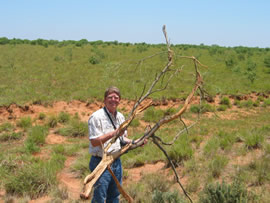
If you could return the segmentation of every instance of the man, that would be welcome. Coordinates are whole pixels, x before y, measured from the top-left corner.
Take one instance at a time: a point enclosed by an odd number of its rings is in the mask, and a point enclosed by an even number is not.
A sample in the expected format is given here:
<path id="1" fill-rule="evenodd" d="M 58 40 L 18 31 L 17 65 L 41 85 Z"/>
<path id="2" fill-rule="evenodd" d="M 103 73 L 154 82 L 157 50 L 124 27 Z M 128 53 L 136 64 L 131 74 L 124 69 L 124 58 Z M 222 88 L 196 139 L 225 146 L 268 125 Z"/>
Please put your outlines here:
<path id="1" fill-rule="evenodd" d="M 105 91 L 104 100 L 105 107 L 94 112 L 90 117 L 88 122 L 89 132 L 89 138 L 90 142 L 89 147 L 89 151 L 92 156 L 89 165 L 90 170 L 93 171 L 102 159 L 103 151 L 102 144 L 105 148 L 112 138 L 117 135 L 119 126 L 125 121 L 124 117 L 117 109 L 121 99 L 121 95 L 119 89 L 116 87 L 110 87 Z M 94 185 L 94 192 L 92 202 L 113 203 L 119 202 L 119 192 L 116 184 L 108 170 L 106 170 Z M 129 143 L 132 141 L 126 137 L 127 132 L 122 132 L 122 135 L 116 141 L 109 149 L 108 152 L 116 151 L 121 148 L 121 143 Z M 120 158 L 116 159 L 110 167 L 121 184 L 122 181 L 122 168 Z"/>

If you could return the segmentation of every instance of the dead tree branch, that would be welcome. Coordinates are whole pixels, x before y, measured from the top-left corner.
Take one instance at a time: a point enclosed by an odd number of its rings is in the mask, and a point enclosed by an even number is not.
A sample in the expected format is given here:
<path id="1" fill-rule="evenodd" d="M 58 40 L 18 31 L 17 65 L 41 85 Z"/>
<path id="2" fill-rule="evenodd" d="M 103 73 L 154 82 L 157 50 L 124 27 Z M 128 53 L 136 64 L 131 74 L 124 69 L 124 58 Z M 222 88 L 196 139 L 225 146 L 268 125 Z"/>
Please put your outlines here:
<path id="1" fill-rule="evenodd" d="M 168 61 L 164 68 L 156 76 L 147 91 L 145 87 L 140 97 L 134 105 L 126 121 L 120 125 L 118 133 L 110 142 L 104 149 L 104 153 L 101 161 L 94 171 L 84 179 L 84 188 L 81 194 L 81 198 L 87 199 L 88 198 L 93 186 L 97 180 L 113 161 L 118 158 L 129 150 L 132 150 L 144 144 L 146 139 L 148 139 L 152 137 L 155 143 L 163 152 L 167 156 L 164 149 L 160 145 L 157 140 L 158 138 L 155 137 L 155 132 L 162 126 L 178 118 L 185 113 L 195 94 L 198 90 L 202 90 L 202 86 L 203 82 L 201 75 L 198 70 L 198 65 L 203 66 L 195 57 L 184 57 L 192 60 L 194 64 L 195 74 L 195 78 L 194 85 L 191 91 L 185 100 L 184 104 L 179 111 L 171 115 L 167 115 L 162 118 L 157 122 L 150 128 L 133 144 L 129 144 L 125 146 L 120 150 L 112 153 L 108 153 L 108 150 L 111 146 L 121 134 L 121 131 L 126 130 L 129 126 L 133 119 L 140 113 L 152 105 L 152 102 L 145 102 L 148 97 L 152 94 L 166 89 L 168 85 L 172 78 L 180 70 L 176 70 L 169 78 L 166 84 L 160 88 L 156 88 L 156 86 L 164 76 L 166 74 L 172 69 L 170 69 L 173 65 L 173 60 L 174 54 L 170 47 L 170 44 L 167 35 L 166 28 L 167 27 L 163 26 L 163 34 L 164 34 L 167 46 L 168 57 Z M 177 181 L 191 202 L 192 201 L 183 188 L 181 184 L 175 169 L 174 165 L 171 165 L 175 173 Z M 180 136 L 184 131 L 180 131 L 174 139 L 173 142 Z M 193 126 L 187 127 L 184 122 L 185 130 Z M 144 94 L 145 90 L 147 92 Z"/>

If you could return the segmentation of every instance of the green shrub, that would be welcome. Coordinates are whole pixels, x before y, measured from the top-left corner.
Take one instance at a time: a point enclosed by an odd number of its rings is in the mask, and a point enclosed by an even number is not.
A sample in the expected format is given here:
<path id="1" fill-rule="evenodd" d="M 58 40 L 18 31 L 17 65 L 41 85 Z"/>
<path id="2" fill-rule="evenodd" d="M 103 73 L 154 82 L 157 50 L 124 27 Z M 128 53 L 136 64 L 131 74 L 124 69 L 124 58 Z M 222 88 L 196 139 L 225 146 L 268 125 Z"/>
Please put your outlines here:
<path id="1" fill-rule="evenodd" d="M 99 64 L 100 63 L 100 59 L 96 56 L 91 56 L 89 59 L 89 63 L 94 64 L 92 65 Z"/>
<path id="2" fill-rule="evenodd" d="M 21 196 L 29 195 L 32 198 L 36 198 L 45 194 L 49 191 L 51 187 L 57 185 L 57 180 L 56 175 L 59 170 L 63 168 L 65 159 L 65 157 L 58 155 L 53 155 L 51 159 L 47 162 L 40 160 L 36 160 L 29 163 L 25 164 L 20 168 L 15 171 L 17 172 L 12 175 L 7 176 L 4 182 L 4 187 L 8 195 L 9 194 L 15 194 Z"/>
<path id="3" fill-rule="evenodd" d="M 269 68 L 270 68 L 270 56 L 268 56 L 264 58 L 264 65 Z"/>
<path id="4" fill-rule="evenodd" d="M 38 152 L 40 150 L 39 146 L 44 144 L 45 142 L 46 137 L 48 133 L 48 129 L 46 127 L 42 126 L 35 126 L 30 129 L 26 140 L 25 141 L 24 145 L 27 152 L 33 153 L 34 152 Z"/>
<path id="5" fill-rule="evenodd" d="M 42 112 L 41 112 L 38 117 L 39 120 L 44 120 L 46 118 L 46 114 Z"/>
<path id="6" fill-rule="evenodd" d="M 250 99 L 246 101 L 242 101 L 240 104 L 241 109 L 242 107 L 249 108 L 253 107 L 254 105 L 252 100 Z"/>
<path id="7" fill-rule="evenodd" d="M 0 141 L 3 141 L 16 140 L 20 139 L 22 135 L 21 133 L 17 133 L 13 132 L 14 133 L 8 133 L 0 134 Z"/>
<path id="8" fill-rule="evenodd" d="M 217 109 L 219 111 L 226 111 L 228 107 L 227 105 L 219 105 Z"/>
<path id="9" fill-rule="evenodd" d="M 209 112 L 214 112 L 215 110 L 215 108 L 209 104 L 208 103 L 204 103 L 201 105 L 193 105 L 190 107 L 190 111 L 193 113 L 200 113 L 198 112 L 202 113 Z"/>
<path id="10" fill-rule="evenodd" d="M 139 119 L 135 119 L 137 118 L 133 119 L 130 125 L 132 127 L 138 127 L 140 124 Z"/>
<path id="11" fill-rule="evenodd" d="M 47 124 L 50 128 L 53 128 L 57 126 L 58 120 L 56 116 L 55 115 L 51 115 L 48 117 Z"/>
<path id="12" fill-rule="evenodd" d="M 64 128 L 58 129 L 59 130 L 55 131 L 61 135 L 66 136 L 76 137 L 80 137 L 87 136 L 88 134 L 88 124 L 86 122 L 82 122 L 76 119 L 72 119 L 71 122 L 69 122 L 68 126 Z"/>
<path id="13" fill-rule="evenodd" d="M 214 155 L 218 149 L 220 145 L 219 140 L 219 139 L 215 137 L 211 137 L 207 142 L 203 148 L 203 151 L 204 155 L 209 156 L 207 157 Z"/>
<path id="14" fill-rule="evenodd" d="M 220 183 L 213 184 L 209 184 L 205 187 L 200 195 L 200 202 L 205 203 L 247 203 L 248 201 L 248 194 L 247 190 L 243 187 L 243 185 L 237 182 L 233 182 L 231 185 L 227 184 L 224 182 Z"/>
<path id="15" fill-rule="evenodd" d="M 250 168 L 254 170 L 255 180 L 254 184 L 257 185 L 262 185 L 270 181 L 270 156 L 265 155 L 259 159 L 253 161 L 251 164 Z"/>
<path id="16" fill-rule="evenodd" d="M 219 141 L 219 146 L 222 147 L 220 148 L 224 150 L 232 147 L 232 146 L 236 140 L 236 135 L 233 133 L 228 133 L 221 131 L 218 133 Z"/>
<path id="17" fill-rule="evenodd" d="M 67 123 L 70 119 L 70 115 L 68 113 L 64 112 L 60 112 L 58 116 L 58 121 L 61 123 Z"/>
<path id="18" fill-rule="evenodd" d="M 244 137 L 244 142 L 247 148 L 250 149 L 257 148 L 261 148 L 263 145 L 265 139 L 264 135 L 257 130 L 251 130 L 253 131 L 249 131 L 245 133 L 243 139 Z"/>
<path id="19" fill-rule="evenodd" d="M 199 113 L 200 111 L 200 106 L 198 105 L 192 105 L 190 108 L 190 112 L 195 113 Z"/>
<path id="20" fill-rule="evenodd" d="M 225 105 L 230 108 L 231 107 L 231 103 L 229 98 L 227 97 L 223 97 L 220 102 L 220 104 Z"/>
<path id="21" fill-rule="evenodd" d="M 191 146 L 191 144 L 188 139 L 187 135 L 182 135 L 184 136 L 180 137 L 178 143 L 174 145 L 173 146 L 168 153 L 169 156 L 172 161 L 175 165 L 177 165 L 181 163 L 185 160 L 192 158 L 193 154 L 193 150 Z M 168 162 L 167 164 L 169 164 Z"/>
<path id="22" fill-rule="evenodd" d="M 209 169 L 211 173 L 214 178 L 218 178 L 221 174 L 221 173 L 226 165 L 227 165 L 228 161 L 228 159 L 227 158 L 223 156 L 217 156 L 219 155 L 215 156 L 210 162 L 209 165 Z"/>
<path id="23" fill-rule="evenodd" d="M 30 117 L 22 117 L 16 124 L 17 126 L 22 128 L 25 129 L 26 129 L 32 126 L 32 122 Z"/>
<path id="24" fill-rule="evenodd" d="M 264 107 L 270 106 L 270 99 L 265 99 L 263 104 L 263 108 Z"/>
<path id="25" fill-rule="evenodd" d="M 32 127 L 29 131 L 28 136 L 26 140 L 26 142 L 31 141 L 32 141 L 36 144 L 39 145 L 43 145 L 45 142 L 46 137 L 48 133 L 48 129 L 46 127 L 37 125 L 37 126 Z"/>
<path id="26" fill-rule="evenodd" d="M 147 109 L 144 113 L 144 115 L 143 120 L 147 122 L 156 122 L 163 117 L 164 113 L 163 111 L 159 109 L 155 109 L 154 107 L 151 107 Z"/>
<path id="27" fill-rule="evenodd" d="M 168 191 L 164 192 L 158 190 L 154 190 L 152 194 L 152 203 L 168 203 L 166 202 L 171 203 L 184 203 L 188 202 L 186 201 L 179 196 L 179 192 L 175 190 L 171 192 L 172 191 Z"/>
<path id="28" fill-rule="evenodd" d="M 4 131 L 10 131 L 14 129 L 14 127 L 11 123 L 5 122 L 6 123 L 2 123 L 0 126 L 0 133 Z"/>

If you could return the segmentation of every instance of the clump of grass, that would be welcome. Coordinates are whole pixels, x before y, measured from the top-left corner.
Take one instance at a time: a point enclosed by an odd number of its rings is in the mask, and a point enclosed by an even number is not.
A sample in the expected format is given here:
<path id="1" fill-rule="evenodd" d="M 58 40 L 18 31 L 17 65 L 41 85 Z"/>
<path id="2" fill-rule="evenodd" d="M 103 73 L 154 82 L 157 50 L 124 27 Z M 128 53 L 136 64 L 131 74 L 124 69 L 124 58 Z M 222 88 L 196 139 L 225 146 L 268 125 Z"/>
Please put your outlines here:
<path id="1" fill-rule="evenodd" d="M 137 118 L 133 119 L 130 125 L 132 127 L 138 127 L 140 124 L 139 119 L 135 119 Z"/>
<path id="2" fill-rule="evenodd" d="M 228 133 L 221 131 L 218 133 L 219 141 L 219 145 L 223 150 L 231 148 L 233 144 L 236 140 L 236 136 L 235 133 Z"/>
<path id="3" fill-rule="evenodd" d="M 38 117 L 39 120 L 44 120 L 46 118 L 46 114 L 42 112 L 41 112 Z"/>
<path id="4" fill-rule="evenodd" d="M 198 178 L 194 177 L 189 181 L 189 182 L 186 188 L 187 191 L 191 193 L 193 192 L 197 192 L 199 188 L 200 184 L 200 182 Z"/>
<path id="5" fill-rule="evenodd" d="M 270 106 L 270 99 L 265 99 L 263 105 L 261 106 L 265 107 Z"/>
<path id="6" fill-rule="evenodd" d="M 252 161 L 249 166 L 254 172 L 255 177 L 254 184 L 257 185 L 262 185 L 270 181 L 270 156 L 264 155 L 262 158 Z"/>
<path id="7" fill-rule="evenodd" d="M 217 137 L 211 137 L 207 142 L 203 148 L 203 152 L 205 156 L 206 155 L 208 157 L 209 157 L 215 154 L 217 150 L 218 150 L 220 145 L 219 140 Z"/>
<path id="8" fill-rule="evenodd" d="M 227 97 L 222 97 L 221 101 L 220 99 L 220 104 L 223 105 L 225 105 L 229 108 L 231 108 L 231 103 L 229 98 Z"/>
<path id="9" fill-rule="evenodd" d="M 57 125 L 58 121 L 57 116 L 53 115 L 51 115 L 48 117 L 47 124 L 50 128 L 55 128 Z"/>
<path id="10" fill-rule="evenodd" d="M 127 191 L 131 196 L 134 200 L 136 202 L 176 202 L 183 203 L 185 202 L 181 196 L 179 196 L 179 192 L 173 191 L 170 190 L 172 184 L 164 175 L 160 174 L 143 174 L 143 176 L 140 182 L 136 184 L 131 184 L 127 186 Z M 168 181 L 163 181 L 166 180 Z M 151 194 L 153 195 L 148 195 Z"/>
<path id="11" fill-rule="evenodd" d="M 32 121 L 30 117 L 22 117 L 16 124 L 17 126 L 22 128 L 26 130 L 28 128 L 32 126 Z"/>
<path id="12" fill-rule="evenodd" d="M 208 167 L 211 173 L 214 178 L 218 178 L 221 174 L 221 173 L 226 165 L 227 165 L 228 161 L 228 159 L 224 156 L 222 156 L 216 155 L 210 162 Z"/>
<path id="13" fill-rule="evenodd" d="M 0 134 L 0 141 L 4 141 L 17 140 L 21 138 L 22 134 L 23 133 L 19 133 L 11 132 L 13 133 L 8 133 Z"/>
<path id="14" fill-rule="evenodd" d="M 254 106 L 254 104 L 252 100 L 250 99 L 246 101 L 242 101 L 239 106 L 241 108 L 250 108 Z"/>
<path id="15" fill-rule="evenodd" d="M 87 136 L 88 134 L 88 124 L 86 122 L 82 122 L 76 119 L 72 119 L 67 126 L 68 127 L 61 128 L 56 131 L 58 133 L 61 135 L 66 136 L 76 137 L 80 137 Z"/>
<path id="16" fill-rule="evenodd" d="M 88 153 L 82 153 L 84 154 L 79 154 L 79 158 L 77 159 L 76 160 L 71 166 L 71 170 L 77 174 L 75 175 L 79 178 L 82 178 L 89 174 L 90 172 L 89 167 L 89 163 L 90 157 Z"/>
<path id="17" fill-rule="evenodd" d="M 226 111 L 228 107 L 227 105 L 219 105 L 217 109 L 219 111 Z"/>
<path id="18" fill-rule="evenodd" d="M 163 117 L 164 113 L 163 111 L 159 109 L 155 109 L 154 107 L 151 107 L 147 109 L 144 113 L 143 120 L 147 122 L 156 122 Z"/>
<path id="19" fill-rule="evenodd" d="M 201 113 L 210 112 L 214 112 L 215 110 L 215 108 L 211 105 L 207 103 L 204 103 L 200 105 L 192 105 L 190 108 L 190 112 L 195 113 Z"/>
<path id="20" fill-rule="evenodd" d="M 192 158 L 193 154 L 193 150 L 191 146 L 191 144 L 188 139 L 187 135 L 184 135 L 178 139 L 180 140 L 176 142 L 176 144 L 171 147 L 169 152 L 168 153 L 169 156 L 173 163 L 177 165 L 182 163 L 182 162 L 191 158 Z"/>
<path id="21" fill-rule="evenodd" d="M 27 139 L 25 141 L 25 145 L 26 151 L 27 151 L 31 153 L 36 152 L 40 150 L 39 146 L 45 143 L 45 140 L 48 133 L 48 129 L 46 127 L 42 126 L 33 126 L 29 131 Z"/>
<path id="22" fill-rule="evenodd" d="M 248 193 L 246 188 L 241 184 L 235 181 L 231 185 L 224 182 L 221 183 L 221 184 L 217 182 L 216 184 L 211 183 L 207 185 L 205 187 L 200 195 L 200 202 L 204 203 L 219 202 L 217 203 L 237 202 L 248 202 Z"/>
<path id="23" fill-rule="evenodd" d="M 67 123 L 70 119 L 70 115 L 68 113 L 64 112 L 60 112 L 58 116 L 58 121 L 61 123 Z"/>
<path id="24" fill-rule="evenodd" d="M 14 127 L 11 123 L 7 122 L 3 123 L 0 125 L 0 133 L 4 131 L 8 132 L 14 129 Z"/>
<path id="25" fill-rule="evenodd" d="M 56 175 L 59 170 L 63 168 L 65 159 L 65 157 L 60 155 L 53 155 L 51 159 L 47 162 L 37 159 L 36 160 L 23 165 L 21 168 L 17 169 L 15 173 L 6 177 L 4 181 L 4 187 L 8 195 L 9 194 L 15 194 L 21 196 L 27 195 L 32 198 L 36 198 L 45 194 L 49 191 L 51 187 L 57 185 L 57 180 Z"/>
<path id="26" fill-rule="evenodd" d="M 248 149 L 261 148 L 263 145 L 265 138 L 264 136 L 259 130 L 255 129 L 256 130 L 252 130 L 244 133 L 243 138 L 245 144 Z"/>

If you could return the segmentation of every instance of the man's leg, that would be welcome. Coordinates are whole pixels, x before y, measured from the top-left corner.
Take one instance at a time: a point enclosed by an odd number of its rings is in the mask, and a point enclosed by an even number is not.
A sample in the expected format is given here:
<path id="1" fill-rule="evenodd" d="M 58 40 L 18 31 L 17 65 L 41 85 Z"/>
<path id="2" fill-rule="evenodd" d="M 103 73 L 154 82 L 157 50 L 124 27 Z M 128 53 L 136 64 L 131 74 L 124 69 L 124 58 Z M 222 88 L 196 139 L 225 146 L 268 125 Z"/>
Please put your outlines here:
<path id="1" fill-rule="evenodd" d="M 106 199 L 107 195 L 107 193 L 111 178 L 111 176 L 108 170 L 106 170 L 100 177 L 94 185 L 94 195 L 93 193 L 92 203 L 104 203 Z M 92 157 L 90 161 L 89 166 L 90 170 L 93 171 L 99 163 L 101 160 L 101 158 L 97 157 Z"/>
<path id="2" fill-rule="evenodd" d="M 119 191 L 115 182 L 111 176 L 111 180 L 109 184 L 108 190 L 106 203 L 118 203 L 119 201 L 120 192 Z M 111 168 L 116 177 L 120 183 L 121 185 L 122 183 L 122 168 L 120 159 L 117 159 L 111 166 Z"/>

